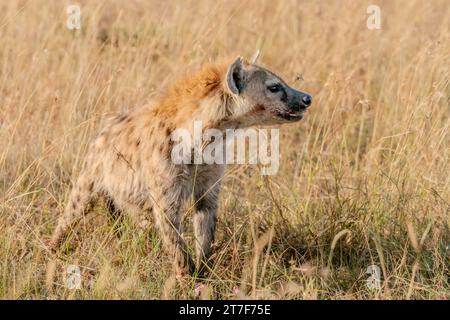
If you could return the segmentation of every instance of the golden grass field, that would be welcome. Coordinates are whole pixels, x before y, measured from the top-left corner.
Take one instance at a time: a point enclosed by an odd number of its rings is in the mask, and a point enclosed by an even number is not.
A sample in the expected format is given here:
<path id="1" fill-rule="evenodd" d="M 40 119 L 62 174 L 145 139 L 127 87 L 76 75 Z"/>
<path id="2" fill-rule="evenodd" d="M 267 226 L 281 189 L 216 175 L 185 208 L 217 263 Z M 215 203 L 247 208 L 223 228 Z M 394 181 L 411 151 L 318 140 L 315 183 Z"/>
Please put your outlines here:
<path id="1" fill-rule="evenodd" d="M 63 249 L 55 257 L 42 246 L 42 238 L 51 234 L 75 178 L 89 142 L 98 131 L 103 117 L 146 103 L 177 76 L 221 57 L 250 56 L 259 48 L 261 52 L 259 63 L 273 70 L 298 89 L 311 93 L 315 101 L 302 122 L 280 127 L 281 166 L 277 175 L 263 177 L 256 166 L 229 166 L 222 190 L 213 269 L 200 298 L 315 299 L 449 299 L 450 121 L 450 7 L 447 0 L 343 1 L 206 1 L 81 1 L 81 30 L 66 29 L 66 0 L 0 1 L 0 299 L 123 299 L 194 298 L 195 278 L 174 279 L 169 256 L 161 249 L 161 242 L 155 231 L 139 232 L 126 220 L 118 237 L 101 204 L 70 235 Z M 80 266 L 82 284 L 80 290 L 69 290 L 65 284 L 68 265 Z M 381 30 L 368 30 L 366 8 L 372 3 L 381 7 Z M 381 268 L 381 288 L 368 288 L 366 269 L 373 264 Z M 192 231 L 188 227 L 186 237 L 192 240 Z M 305 80 L 294 81 L 300 72 Z"/>

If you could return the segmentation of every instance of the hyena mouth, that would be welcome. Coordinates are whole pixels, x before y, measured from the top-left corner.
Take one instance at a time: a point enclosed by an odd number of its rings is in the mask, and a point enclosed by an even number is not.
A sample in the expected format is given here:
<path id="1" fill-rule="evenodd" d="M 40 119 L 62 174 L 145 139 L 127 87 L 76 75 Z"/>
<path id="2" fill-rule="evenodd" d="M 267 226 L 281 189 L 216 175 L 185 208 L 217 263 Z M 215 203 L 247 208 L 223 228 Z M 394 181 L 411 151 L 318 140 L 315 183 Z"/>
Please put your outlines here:
<path id="1" fill-rule="evenodd" d="M 277 111 L 276 114 L 279 117 L 286 120 L 291 121 L 298 121 L 302 119 L 303 117 L 303 112 L 285 111 Z"/>

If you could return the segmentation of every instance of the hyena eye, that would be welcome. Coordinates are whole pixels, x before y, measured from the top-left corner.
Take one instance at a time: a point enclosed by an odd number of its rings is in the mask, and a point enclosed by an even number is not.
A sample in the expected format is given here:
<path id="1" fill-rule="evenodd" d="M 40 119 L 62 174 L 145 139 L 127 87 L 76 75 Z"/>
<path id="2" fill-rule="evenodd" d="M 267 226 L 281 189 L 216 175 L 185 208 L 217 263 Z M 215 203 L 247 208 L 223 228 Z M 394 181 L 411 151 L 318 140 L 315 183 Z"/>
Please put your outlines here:
<path id="1" fill-rule="evenodd" d="M 273 93 L 279 92 L 281 90 L 281 86 L 278 84 L 273 84 L 275 85 L 271 85 L 267 87 L 268 90 Z"/>

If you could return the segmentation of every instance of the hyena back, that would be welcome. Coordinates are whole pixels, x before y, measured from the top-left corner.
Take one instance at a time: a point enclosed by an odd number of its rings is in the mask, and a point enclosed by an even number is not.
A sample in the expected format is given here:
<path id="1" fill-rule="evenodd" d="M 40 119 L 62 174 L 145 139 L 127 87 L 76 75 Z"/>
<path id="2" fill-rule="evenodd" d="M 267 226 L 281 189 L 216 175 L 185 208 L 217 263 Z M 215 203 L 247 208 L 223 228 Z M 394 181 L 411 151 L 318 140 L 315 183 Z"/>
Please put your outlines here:
<path id="1" fill-rule="evenodd" d="M 209 259 L 215 231 L 220 183 L 225 170 L 224 165 L 216 164 L 205 165 L 175 164 L 171 161 L 172 140 L 171 133 L 178 128 L 192 131 L 194 121 L 201 121 L 205 128 L 216 128 L 222 131 L 232 128 L 243 128 L 251 126 L 290 123 L 302 119 L 304 112 L 311 102 L 309 95 L 291 88 L 280 78 L 268 70 L 239 58 L 230 64 L 207 64 L 199 72 L 181 78 L 171 86 L 153 104 L 120 115 L 110 120 L 103 130 L 90 145 L 81 173 L 72 190 L 64 213 L 60 216 L 49 245 L 55 250 L 68 230 L 88 212 L 90 206 L 99 195 L 105 197 L 111 211 L 126 212 L 139 226 L 146 227 L 152 217 L 161 235 L 165 248 L 174 255 L 174 261 L 177 274 L 192 273 Z M 182 235 L 183 206 L 193 196 L 194 206 L 193 218 L 196 254 L 196 263 L 192 259 Z"/>

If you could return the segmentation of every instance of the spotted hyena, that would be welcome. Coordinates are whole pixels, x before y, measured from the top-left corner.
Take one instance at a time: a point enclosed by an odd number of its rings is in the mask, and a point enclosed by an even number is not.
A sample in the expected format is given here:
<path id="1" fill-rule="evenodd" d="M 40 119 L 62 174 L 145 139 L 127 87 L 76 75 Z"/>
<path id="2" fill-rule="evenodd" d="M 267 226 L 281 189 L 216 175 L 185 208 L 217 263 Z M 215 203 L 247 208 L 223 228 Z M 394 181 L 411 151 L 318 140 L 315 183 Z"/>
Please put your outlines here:
<path id="1" fill-rule="evenodd" d="M 215 128 L 224 131 L 231 128 L 242 128 L 257 125 L 292 123 L 301 120 L 303 113 L 311 103 L 311 96 L 291 88 L 279 76 L 240 57 L 231 63 L 205 65 L 198 72 L 182 77 L 167 89 L 153 104 L 119 115 L 110 121 L 91 144 L 79 177 L 72 190 L 64 213 L 60 216 L 55 230 L 49 242 L 49 247 L 57 248 L 67 231 L 87 213 L 90 205 L 100 195 L 106 198 L 111 212 L 127 212 L 137 224 L 145 227 L 152 219 L 160 232 L 165 247 L 174 257 L 175 267 L 178 274 L 191 273 L 208 260 L 215 231 L 220 182 L 224 172 L 224 165 L 216 164 L 205 165 L 175 164 L 171 159 L 172 142 L 171 133 L 178 128 L 192 130 L 194 120 L 201 121 L 204 129 Z M 196 253 L 196 262 L 192 260 L 182 235 L 183 206 L 193 195 L 193 218 Z"/>

